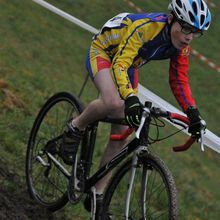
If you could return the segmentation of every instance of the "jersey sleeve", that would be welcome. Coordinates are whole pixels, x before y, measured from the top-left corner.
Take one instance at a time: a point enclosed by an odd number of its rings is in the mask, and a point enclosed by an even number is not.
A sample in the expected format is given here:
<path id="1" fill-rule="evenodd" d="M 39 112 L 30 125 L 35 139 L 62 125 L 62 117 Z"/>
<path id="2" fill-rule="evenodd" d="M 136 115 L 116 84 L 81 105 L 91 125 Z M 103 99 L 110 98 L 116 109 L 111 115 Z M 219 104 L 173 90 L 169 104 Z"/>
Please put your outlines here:
<path id="1" fill-rule="evenodd" d="M 153 38 L 159 31 L 160 30 L 156 31 L 154 30 L 156 29 L 151 27 L 151 23 L 145 22 L 147 23 L 142 24 L 138 24 L 134 23 L 128 27 L 128 29 L 125 35 L 124 36 L 122 41 L 119 46 L 119 50 L 118 51 L 114 57 L 112 64 L 112 72 L 113 78 L 118 89 L 119 93 L 122 98 L 122 99 L 126 99 L 129 94 L 135 93 L 133 89 L 127 73 L 127 72 L 129 68 L 133 63 L 134 59 L 137 55 L 140 48 L 143 46 L 144 42 L 146 42 Z"/>
<path id="2" fill-rule="evenodd" d="M 193 99 L 189 83 L 188 76 L 188 65 L 189 61 L 190 47 L 188 46 L 183 48 L 179 51 L 178 55 L 172 58 L 171 58 L 170 62 L 169 77 L 169 81 L 171 89 L 179 104 L 180 105 L 184 112 L 186 112 L 189 106 L 196 106 L 195 100 Z"/>

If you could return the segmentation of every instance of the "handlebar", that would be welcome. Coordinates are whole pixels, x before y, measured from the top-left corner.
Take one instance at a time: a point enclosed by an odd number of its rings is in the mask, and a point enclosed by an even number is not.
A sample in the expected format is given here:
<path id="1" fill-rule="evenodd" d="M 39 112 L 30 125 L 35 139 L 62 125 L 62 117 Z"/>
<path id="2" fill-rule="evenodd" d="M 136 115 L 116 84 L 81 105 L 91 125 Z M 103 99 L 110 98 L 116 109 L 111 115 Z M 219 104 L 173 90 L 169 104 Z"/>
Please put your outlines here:
<path id="1" fill-rule="evenodd" d="M 189 126 L 190 122 L 188 118 L 180 114 L 162 110 L 163 109 L 152 107 L 153 108 L 144 107 L 143 110 L 140 124 L 138 128 L 135 133 L 137 139 L 138 138 L 139 139 L 141 131 L 145 123 L 146 118 L 150 117 L 159 118 L 159 117 L 168 119 L 170 121 L 175 124 L 179 125 L 185 129 Z M 175 146 L 172 148 L 174 152 L 179 152 L 188 150 L 193 144 L 197 139 L 196 137 L 192 136 L 191 137 L 187 139 L 185 143 L 181 145 Z M 124 134 L 117 134 L 111 135 L 111 140 L 122 140 L 127 138 L 134 130 L 135 129 L 130 128 L 124 132 L 122 133 Z M 205 121 L 201 120 L 201 129 L 200 133 L 201 135 L 200 142 L 201 150 L 204 151 L 203 137 L 206 124 L 205 126 Z"/>
<path id="2" fill-rule="evenodd" d="M 112 139 L 110 140 L 116 140 L 114 141 L 121 140 L 125 140 L 129 135 L 133 133 L 134 129 L 129 127 L 129 128 L 125 130 L 125 131 L 120 134 L 112 134 L 110 138 Z"/>

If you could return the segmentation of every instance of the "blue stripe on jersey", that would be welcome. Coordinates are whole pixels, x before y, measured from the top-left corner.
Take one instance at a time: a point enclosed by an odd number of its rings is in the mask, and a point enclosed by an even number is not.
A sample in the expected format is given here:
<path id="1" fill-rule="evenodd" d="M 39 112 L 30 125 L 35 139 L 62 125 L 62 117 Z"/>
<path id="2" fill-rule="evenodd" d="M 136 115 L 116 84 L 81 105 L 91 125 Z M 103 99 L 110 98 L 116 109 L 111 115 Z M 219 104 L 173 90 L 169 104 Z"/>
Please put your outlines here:
<path id="1" fill-rule="evenodd" d="M 146 24 L 151 22 L 152 21 L 147 21 L 137 26 L 126 40 L 126 42 L 123 48 L 121 49 L 120 54 L 120 56 L 123 52 L 128 43 L 129 40 L 139 27 L 140 27 Z"/>
<path id="2" fill-rule="evenodd" d="M 140 19 L 144 19 L 148 18 L 155 22 L 166 22 L 167 20 L 167 15 L 163 13 L 145 13 L 143 14 L 131 14 L 127 15 L 128 18 L 132 20 L 132 22 L 133 22 Z"/>
<path id="3" fill-rule="evenodd" d="M 134 82 L 135 84 L 134 79 L 135 68 L 130 68 L 132 67 L 128 68 L 127 74 L 128 72 L 129 79 L 131 83 L 133 88 L 134 88 Z"/>

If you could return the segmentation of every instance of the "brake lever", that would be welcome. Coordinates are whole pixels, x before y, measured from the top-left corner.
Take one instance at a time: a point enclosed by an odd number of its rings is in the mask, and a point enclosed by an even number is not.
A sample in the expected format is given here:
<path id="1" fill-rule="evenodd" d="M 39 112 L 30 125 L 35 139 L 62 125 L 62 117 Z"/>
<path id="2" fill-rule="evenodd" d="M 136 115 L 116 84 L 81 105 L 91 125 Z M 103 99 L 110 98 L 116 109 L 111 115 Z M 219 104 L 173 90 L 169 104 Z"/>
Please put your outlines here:
<path id="1" fill-rule="evenodd" d="M 201 125 L 200 134 L 201 135 L 200 140 L 200 146 L 202 151 L 204 151 L 204 137 L 206 125 L 206 122 L 203 120 L 200 121 Z"/>
<path id="2" fill-rule="evenodd" d="M 192 136 L 186 141 L 186 143 L 185 144 L 173 147 L 173 151 L 175 152 L 179 152 L 188 150 L 197 139 L 196 137 Z M 204 136 L 206 125 L 205 121 L 204 120 L 200 120 L 202 121 L 199 123 L 201 123 L 200 136 L 200 146 L 202 151 L 204 152 Z"/>
<path id="3" fill-rule="evenodd" d="M 145 120 L 147 117 L 148 115 L 149 117 L 150 111 L 149 109 L 145 107 L 144 109 L 143 107 L 143 110 L 140 124 L 136 132 L 135 131 L 136 138 L 140 139 L 138 138 L 140 138 L 140 133 L 144 125 L 145 121 Z"/>

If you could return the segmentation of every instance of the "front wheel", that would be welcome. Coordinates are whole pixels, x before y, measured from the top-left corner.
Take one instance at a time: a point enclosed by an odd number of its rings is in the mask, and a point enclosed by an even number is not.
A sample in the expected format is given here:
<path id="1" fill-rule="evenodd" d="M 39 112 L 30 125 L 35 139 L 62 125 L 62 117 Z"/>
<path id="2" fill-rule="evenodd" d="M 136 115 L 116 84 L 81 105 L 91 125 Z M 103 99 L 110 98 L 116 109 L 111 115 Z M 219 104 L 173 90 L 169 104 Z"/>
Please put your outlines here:
<path id="1" fill-rule="evenodd" d="M 128 216 L 125 215 L 126 211 L 126 197 L 128 189 L 130 173 L 132 166 L 132 160 L 127 161 L 116 173 L 113 177 L 106 192 L 103 205 L 102 220 L 106 219 L 123 220 L 152 220 L 156 219 L 163 220 L 176 220 L 178 215 L 177 194 L 175 183 L 171 173 L 161 159 L 155 156 L 148 154 L 140 156 L 138 160 L 138 165 L 136 171 L 134 183 L 131 194 L 131 198 L 129 204 Z"/>
<path id="2" fill-rule="evenodd" d="M 52 211 L 55 211 L 63 207 L 68 201 L 67 193 L 68 181 L 68 173 L 71 173 L 72 167 L 65 164 L 59 156 L 59 149 L 62 139 L 62 135 L 65 127 L 70 118 L 75 117 L 81 113 L 83 109 L 82 105 L 77 98 L 70 94 L 65 92 L 60 92 L 48 99 L 41 109 L 35 121 L 31 131 L 28 143 L 26 157 L 26 180 L 29 193 L 33 199 L 46 208 Z M 62 172 L 58 167 L 62 167 L 67 172 Z M 51 159 L 51 158 L 55 158 L 55 162 Z"/>

